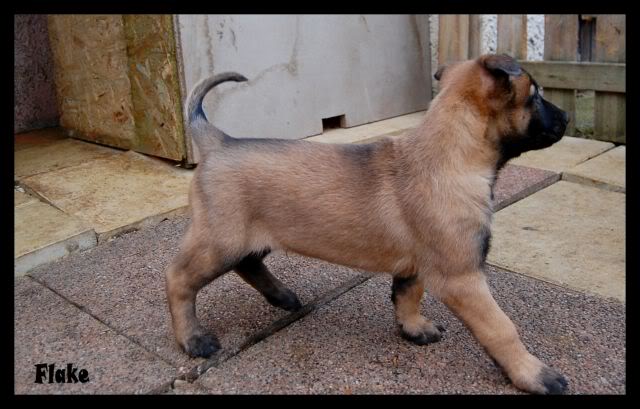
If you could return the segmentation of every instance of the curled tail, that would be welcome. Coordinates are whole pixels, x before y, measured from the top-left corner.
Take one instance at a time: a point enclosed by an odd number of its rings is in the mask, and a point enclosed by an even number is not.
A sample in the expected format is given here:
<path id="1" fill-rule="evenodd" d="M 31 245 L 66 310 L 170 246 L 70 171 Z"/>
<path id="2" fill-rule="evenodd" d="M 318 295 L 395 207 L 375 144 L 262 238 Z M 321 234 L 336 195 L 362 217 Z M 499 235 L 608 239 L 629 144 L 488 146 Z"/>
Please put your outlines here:
<path id="1" fill-rule="evenodd" d="M 189 96 L 186 109 L 188 125 L 188 131 L 196 143 L 201 155 L 205 153 L 214 147 L 222 140 L 229 137 L 226 134 L 208 122 L 202 107 L 203 99 L 210 89 L 222 83 L 229 81 L 242 82 L 248 80 L 244 76 L 231 72 L 226 72 L 202 80 L 194 87 Z"/>

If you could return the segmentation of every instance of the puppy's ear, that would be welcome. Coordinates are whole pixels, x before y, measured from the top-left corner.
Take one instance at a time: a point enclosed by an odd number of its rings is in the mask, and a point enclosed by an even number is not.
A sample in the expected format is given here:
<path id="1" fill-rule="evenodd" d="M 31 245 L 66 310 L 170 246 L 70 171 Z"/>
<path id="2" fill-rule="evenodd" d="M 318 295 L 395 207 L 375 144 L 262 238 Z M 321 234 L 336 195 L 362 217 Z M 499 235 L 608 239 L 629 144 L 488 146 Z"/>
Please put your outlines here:
<path id="1" fill-rule="evenodd" d="M 483 58 L 482 63 L 485 68 L 496 77 L 513 76 L 518 76 L 522 74 L 522 70 L 518 61 L 506 54 L 500 55 L 488 55 Z"/>
<path id="2" fill-rule="evenodd" d="M 440 81 L 441 78 L 444 72 L 444 70 L 448 67 L 446 66 L 440 66 L 434 75 L 434 78 L 439 81 Z"/>

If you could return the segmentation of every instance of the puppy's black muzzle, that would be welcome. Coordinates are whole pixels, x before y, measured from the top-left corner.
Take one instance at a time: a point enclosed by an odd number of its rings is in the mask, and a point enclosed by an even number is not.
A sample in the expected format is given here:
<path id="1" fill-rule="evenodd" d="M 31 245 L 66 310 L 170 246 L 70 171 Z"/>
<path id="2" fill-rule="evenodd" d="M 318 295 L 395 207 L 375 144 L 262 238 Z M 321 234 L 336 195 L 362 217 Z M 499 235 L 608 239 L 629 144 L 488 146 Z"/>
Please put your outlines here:
<path id="1" fill-rule="evenodd" d="M 533 150 L 537 150 L 546 148 L 556 143 L 563 137 L 569 122 L 569 117 L 567 113 L 551 103 L 538 96 L 534 102 L 534 107 L 531 120 L 525 134 L 521 135 L 507 135 L 501 139 L 499 146 L 500 156 L 496 166 L 498 170 L 509 160 L 516 157 L 525 152 Z"/>
<path id="2" fill-rule="evenodd" d="M 540 100 L 541 104 L 538 113 L 539 117 L 541 134 L 547 139 L 548 139 L 549 145 L 555 143 L 563 137 L 569 122 L 569 115 L 563 110 L 546 100 L 541 98 Z"/>

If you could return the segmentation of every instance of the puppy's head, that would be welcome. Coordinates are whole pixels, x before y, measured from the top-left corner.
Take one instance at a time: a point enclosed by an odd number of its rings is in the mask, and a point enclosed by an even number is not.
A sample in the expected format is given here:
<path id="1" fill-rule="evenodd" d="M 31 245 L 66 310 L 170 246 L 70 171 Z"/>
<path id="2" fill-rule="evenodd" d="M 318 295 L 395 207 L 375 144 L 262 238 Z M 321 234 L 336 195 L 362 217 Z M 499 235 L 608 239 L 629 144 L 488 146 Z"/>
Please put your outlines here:
<path id="1" fill-rule="evenodd" d="M 453 64 L 439 69 L 433 77 L 440 81 L 442 97 L 450 100 L 454 98 L 473 105 L 475 111 L 487 119 L 487 133 L 481 136 L 492 142 L 499 152 L 498 168 L 510 159 L 530 150 L 542 149 L 552 145 L 563 137 L 568 121 L 567 113 L 541 97 L 538 85 L 528 72 L 522 69 L 516 60 L 506 55 L 494 55 L 488 54 L 474 60 Z"/>

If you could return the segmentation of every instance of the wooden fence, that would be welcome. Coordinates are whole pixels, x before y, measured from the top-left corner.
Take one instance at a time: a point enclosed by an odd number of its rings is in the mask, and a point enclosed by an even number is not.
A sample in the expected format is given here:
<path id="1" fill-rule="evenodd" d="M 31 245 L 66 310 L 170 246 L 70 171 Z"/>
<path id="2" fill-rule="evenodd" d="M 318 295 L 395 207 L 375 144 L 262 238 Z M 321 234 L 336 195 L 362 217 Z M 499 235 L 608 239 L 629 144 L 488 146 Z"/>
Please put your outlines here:
<path id="1" fill-rule="evenodd" d="M 525 61 L 527 57 L 527 15 L 497 15 L 497 53 L 506 53 L 520 60 L 523 66 L 543 88 L 545 98 L 567 111 L 571 119 L 566 135 L 576 135 L 576 91 L 594 90 L 593 134 L 586 137 L 625 144 L 626 136 L 625 71 L 625 15 L 545 15 L 544 61 Z M 480 15 L 439 15 L 438 64 L 444 64 L 480 56 Z"/>

